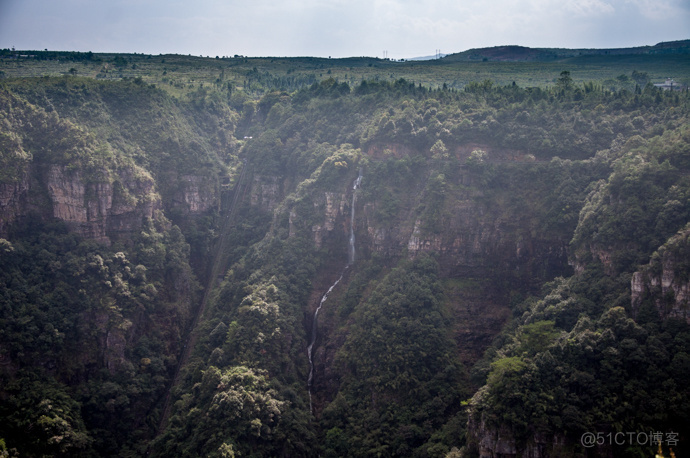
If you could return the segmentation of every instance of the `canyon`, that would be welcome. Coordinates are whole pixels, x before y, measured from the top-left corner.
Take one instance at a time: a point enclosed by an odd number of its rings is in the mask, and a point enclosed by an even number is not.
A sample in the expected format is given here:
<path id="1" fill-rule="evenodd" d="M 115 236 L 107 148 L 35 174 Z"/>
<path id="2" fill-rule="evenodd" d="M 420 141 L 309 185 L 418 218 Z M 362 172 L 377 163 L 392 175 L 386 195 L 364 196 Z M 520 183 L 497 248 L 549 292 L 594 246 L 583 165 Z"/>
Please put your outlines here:
<path id="1" fill-rule="evenodd" d="M 505 86 L 432 91 L 402 82 L 365 84 L 350 88 L 329 79 L 291 94 L 276 92 L 238 102 L 221 91 L 179 100 L 142 83 L 49 78 L 44 81 L 13 81 L 2 88 L 3 161 L 0 176 L 0 226 L 4 321 L 0 344 L 2 414 L 12 419 L 0 432 L 9 446 L 37 453 L 105 455 L 108 450 L 165 456 L 232 456 L 233 452 L 263 456 L 445 456 L 461 449 L 465 456 L 579 456 L 578 433 L 612 414 L 623 425 L 633 422 L 664 430 L 681 423 L 688 415 L 666 404 L 657 410 L 637 397 L 639 391 L 661 400 L 655 385 L 628 362 L 663 360 L 654 372 L 683 403 L 688 316 L 688 95 L 676 96 L 650 87 L 638 93 L 578 89 L 572 93 Z M 31 443 L 25 425 L 39 425 L 31 411 L 55 420 Z M 592 400 L 598 396 L 619 411 L 603 413 Z M 598 456 L 610 456 L 612 448 L 598 447 Z M 41 396 L 62 407 L 48 409 Z M 618 406 L 612 393 L 628 397 Z M 8 412 L 26 412 L 23 420 Z"/>

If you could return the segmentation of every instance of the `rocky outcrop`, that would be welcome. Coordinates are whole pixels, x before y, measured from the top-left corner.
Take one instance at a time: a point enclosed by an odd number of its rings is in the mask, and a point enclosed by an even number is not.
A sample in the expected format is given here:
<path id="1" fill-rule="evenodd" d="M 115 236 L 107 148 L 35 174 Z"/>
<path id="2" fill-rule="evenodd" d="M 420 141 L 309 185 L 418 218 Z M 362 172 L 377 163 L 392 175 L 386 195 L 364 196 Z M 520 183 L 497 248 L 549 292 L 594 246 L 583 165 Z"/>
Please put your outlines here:
<path id="1" fill-rule="evenodd" d="M 211 177 L 195 175 L 182 175 L 176 178 L 179 185 L 174 195 L 172 203 L 173 207 L 186 215 L 197 215 L 202 214 L 219 204 L 218 181 Z"/>
<path id="2" fill-rule="evenodd" d="M 441 247 L 441 237 L 438 235 L 430 235 L 426 237 L 423 237 L 420 229 L 421 220 L 416 220 L 412 233 L 407 244 L 407 249 L 411 256 L 413 256 L 419 252 L 434 251 L 440 251 Z"/>
<path id="3" fill-rule="evenodd" d="M 270 176 L 254 175 L 251 186 L 250 197 L 250 202 L 252 206 L 258 206 L 265 210 L 272 212 L 280 202 L 282 197 L 281 187 L 279 178 L 274 176 Z"/>
<path id="4" fill-rule="evenodd" d="M 493 458 L 497 456 L 517 457 L 517 448 L 512 434 L 509 429 L 503 426 L 496 429 L 487 428 L 483 420 L 479 426 L 477 433 L 479 453 L 480 458 Z"/>
<path id="5" fill-rule="evenodd" d="M 155 183 L 149 174 L 141 169 L 134 169 L 126 168 L 118 171 L 113 178 L 113 197 L 112 206 L 107 215 L 106 235 L 109 237 L 130 234 L 140 228 L 145 218 L 153 218 L 155 212 L 162 209 L 161 199 L 155 189 Z"/>
<path id="6" fill-rule="evenodd" d="M 92 334 L 96 340 L 97 344 L 88 346 L 89 351 L 84 351 L 81 355 L 82 362 L 88 364 L 106 368 L 112 374 L 116 372 L 126 364 L 127 359 L 125 355 L 125 351 L 127 344 L 126 334 L 132 323 L 112 311 L 101 310 L 97 311 L 89 311 L 81 314 L 81 319 L 82 323 L 88 323 L 87 328 L 92 330 Z"/>
<path id="7" fill-rule="evenodd" d="M 140 228 L 144 218 L 152 218 L 155 211 L 161 208 L 160 198 L 155 191 L 153 179 L 143 170 L 132 167 L 126 167 L 114 172 L 104 169 L 88 172 L 88 176 L 81 168 L 72 170 L 69 166 L 50 165 L 41 167 L 35 166 L 28 167 L 25 174 L 19 182 L 0 184 L 0 234 L 5 235 L 11 225 L 33 210 L 47 218 L 54 218 L 65 222 L 70 229 L 85 237 L 94 239 L 104 243 L 110 243 L 112 237 L 129 234 Z"/>
<path id="8" fill-rule="evenodd" d="M 547 436 L 543 434 L 536 434 L 524 445 L 518 445 L 511 430 L 504 425 L 493 427 L 488 426 L 484 418 L 471 418 L 468 424 L 469 430 L 469 448 L 478 454 L 479 458 L 554 458 L 566 455 L 565 438 L 561 436 Z"/>
<path id="9" fill-rule="evenodd" d="M 29 180 L 29 171 L 27 166 L 17 181 L 4 183 L 0 183 L 0 236 L 6 236 L 10 226 L 22 216 L 26 213 L 28 193 L 30 187 Z"/>
<path id="10" fill-rule="evenodd" d="M 568 273 L 567 240 L 548 239 L 531 230 L 525 222 L 513 219 L 500 209 L 488 209 L 481 202 L 480 196 L 467 195 L 449 199 L 445 207 L 445 215 L 441 230 L 431 231 L 425 228 L 426 220 L 415 216 L 412 211 L 399 215 L 393 224 L 382 225 L 377 221 L 376 212 L 377 201 L 364 204 L 368 249 L 386 255 L 395 255 L 404 252 L 411 258 L 425 252 L 438 252 L 442 266 L 455 272 L 462 271 L 477 277 L 480 271 L 517 271 L 529 274 L 553 276 Z M 405 205 L 409 208 L 415 205 Z"/>
<path id="11" fill-rule="evenodd" d="M 487 189 L 487 184 L 479 182 L 481 174 L 454 157 L 427 169 L 408 172 L 405 184 L 388 180 L 383 183 L 372 183 L 377 192 L 363 192 L 357 203 L 355 227 L 357 249 L 364 253 L 378 253 L 386 257 L 397 257 L 404 253 L 411 258 L 427 252 L 438 252 L 441 264 L 451 276 L 464 275 L 475 277 L 513 272 L 525 278 L 551 278 L 569 273 L 567 246 L 569 238 L 548 237 L 533 225 L 541 215 L 515 212 L 510 203 L 514 192 L 524 192 L 513 183 L 492 185 L 495 189 Z M 347 235 L 349 228 L 347 218 L 350 194 L 332 191 L 316 192 L 309 196 L 314 209 L 294 204 L 304 199 L 296 196 L 279 211 L 284 215 L 279 224 L 285 224 L 289 237 L 301 231 L 309 231 L 316 247 L 320 249 L 326 242 L 326 238 L 335 234 Z M 275 177 L 254 175 L 251 189 L 251 204 L 271 211 L 278 207 L 282 191 L 290 187 Z M 408 157 L 424 155 L 410 146 L 397 144 L 375 144 L 368 147 L 367 155 L 373 159 L 394 157 L 403 161 Z M 493 162 L 529 162 L 529 157 L 516 151 L 487 149 Z M 449 173 L 448 186 L 440 203 L 430 187 L 441 173 Z M 432 200 L 443 208 L 435 211 L 435 221 L 431 222 L 426 208 Z M 468 154 L 483 145 L 468 144 L 457 148 L 457 155 Z M 539 206 L 524 205 L 528 211 Z M 364 180 L 363 191 L 370 187 Z M 492 197 L 497 193 L 502 194 L 498 200 Z M 410 162 L 400 167 L 412 167 Z"/>
<path id="12" fill-rule="evenodd" d="M 81 170 L 68 171 L 67 167 L 55 166 L 49 166 L 45 181 L 48 193 L 52 206 L 52 216 L 65 222 L 74 230 L 85 236 L 103 242 L 109 242 L 106 232 L 107 213 L 112 209 L 113 192 L 111 183 L 107 180 L 86 183 Z M 87 199 L 87 189 L 89 198 Z"/>
<path id="13" fill-rule="evenodd" d="M 319 200 L 314 203 L 315 207 L 324 207 L 324 218 L 322 224 L 317 224 L 312 226 L 312 232 L 314 237 L 314 241 L 317 248 L 321 247 L 325 236 L 336 228 L 336 219 L 343 214 L 347 202 L 345 194 L 332 192 L 324 192 L 324 200 Z"/>
<path id="14" fill-rule="evenodd" d="M 645 300 L 652 301 L 662 318 L 674 317 L 684 319 L 690 324 L 690 262 L 690 227 L 686 227 L 671 238 L 655 252 L 649 264 L 633 274 L 631 281 L 631 298 L 633 313 L 637 313 Z"/>
<path id="15" fill-rule="evenodd" d="M 614 276 L 616 272 L 612 257 L 615 250 L 613 247 L 609 247 L 605 248 L 591 244 L 587 250 L 580 249 L 575 251 L 573 258 L 570 263 L 577 274 L 584 272 L 589 259 L 598 261 L 601 265 L 606 275 L 610 276 Z"/>

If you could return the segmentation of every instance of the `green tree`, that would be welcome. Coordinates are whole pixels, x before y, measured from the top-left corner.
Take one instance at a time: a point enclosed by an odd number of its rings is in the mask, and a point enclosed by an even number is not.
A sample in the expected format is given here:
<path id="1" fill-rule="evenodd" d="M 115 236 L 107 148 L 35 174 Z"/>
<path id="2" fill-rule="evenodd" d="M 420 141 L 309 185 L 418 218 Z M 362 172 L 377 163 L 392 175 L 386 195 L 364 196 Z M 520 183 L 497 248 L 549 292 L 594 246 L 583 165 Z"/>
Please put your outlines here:
<path id="1" fill-rule="evenodd" d="M 569 71 L 562 71 L 557 81 L 557 88 L 562 92 L 567 92 L 573 89 L 573 81 Z"/>
<path id="2" fill-rule="evenodd" d="M 449 158 L 448 149 L 445 145 L 443 141 L 439 139 L 434 144 L 431 148 L 430 152 L 432 153 L 432 158 L 438 160 L 447 159 Z"/>

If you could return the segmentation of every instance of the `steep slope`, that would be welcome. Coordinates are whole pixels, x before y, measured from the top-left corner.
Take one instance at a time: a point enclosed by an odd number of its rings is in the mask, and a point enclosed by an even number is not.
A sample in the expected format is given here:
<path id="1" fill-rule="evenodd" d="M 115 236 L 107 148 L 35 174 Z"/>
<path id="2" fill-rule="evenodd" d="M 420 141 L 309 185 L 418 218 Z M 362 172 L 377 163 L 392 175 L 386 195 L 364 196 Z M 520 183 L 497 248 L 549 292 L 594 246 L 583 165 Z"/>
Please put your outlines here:
<path id="1" fill-rule="evenodd" d="M 108 454 L 135 450 L 143 454 L 159 415 L 159 400 L 164 398 L 198 300 L 198 285 L 190 265 L 190 247 L 180 229 L 165 215 L 176 217 L 187 233 L 193 236 L 197 265 L 203 265 L 200 257 L 212 238 L 208 232 L 220 192 L 218 177 L 223 168 L 208 174 L 211 163 L 184 168 L 188 153 L 194 155 L 194 131 L 167 152 L 169 162 L 159 160 L 160 135 L 178 135 L 180 130 L 159 127 L 156 123 L 140 123 L 139 133 L 131 132 L 134 122 L 157 110 L 168 123 L 185 125 L 186 116 L 158 91 L 132 84 L 100 84 L 88 80 L 24 82 L 0 94 L 2 133 L 2 175 L 0 179 L 0 235 L 3 241 L 2 264 L 3 313 L 0 342 L 2 358 L 2 414 L 5 419 L 0 436 L 10 438 L 8 445 L 26 454 Z M 204 153 L 217 164 L 224 153 L 208 147 Z"/>
<path id="2" fill-rule="evenodd" d="M 201 342 L 169 427 L 159 443 L 161 454 L 259 453 L 267 455 L 318 454 L 328 455 L 441 456 L 465 434 L 463 398 L 485 380 L 497 348 L 481 360 L 481 353 L 512 318 L 518 319 L 527 306 L 523 298 L 539 294 L 544 282 L 560 275 L 571 276 L 570 262 L 579 270 L 579 244 L 569 245 L 578 224 L 578 216 L 594 186 L 619 166 L 618 156 L 648 141 L 658 142 L 686 123 L 684 101 L 658 92 L 612 95 L 594 87 L 550 93 L 477 85 L 462 95 L 429 94 L 403 82 L 387 85 L 368 83 L 349 93 L 332 80 L 292 96 L 274 93 L 262 101 L 263 108 L 243 153 L 256 172 L 244 204 L 272 216 L 270 232 L 231 268 L 209 314 L 206 340 Z M 331 293 L 319 316 L 319 331 L 313 351 L 314 363 L 313 400 L 315 417 L 311 420 L 306 381 L 310 370 L 306 353 L 313 313 L 325 291 L 333 284 L 347 255 L 351 183 L 360 167 L 365 170 L 354 223 L 361 258 Z M 240 415 L 254 427 L 251 438 L 223 421 L 244 394 L 261 386 L 252 396 L 262 401 Z M 215 381 L 250 369 L 252 375 L 229 386 Z M 554 324 L 536 325 L 533 334 L 551 336 Z M 600 313 L 607 308 L 584 301 L 581 306 Z M 556 152 L 588 160 L 550 158 Z M 662 126 L 659 111 L 676 105 L 680 108 L 667 111 Z M 262 385 L 252 382 L 257 375 L 270 383 Z M 613 284 L 600 286 L 615 296 Z M 558 98 L 558 108 L 549 104 L 550 97 Z M 457 291 L 473 290 L 473 299 Z M 509 109 L 505 99 L 517 101 Z"/>
<path id="3" fill-rule="evenodd" d="M 0 431 L 9 446 L 28 454 L 150 454 L 162 456 L 444 456 L 455 445 L 471 453 L 576 453 L 582 430 L 644 426 L 665 432 L 683 422 L 686 322 L 673 319 L 684 310 L 683 229 L 687 222 L 687 154 L 688 96 L 654 89 L 611 92 L 594 83 L 576 85 L 561 75 L 564 83 L 548 91 L 474 82 L 463 91 L 429 90 L 404 80 L 363 82 L 354 88 L 330 78 L 294 93 L 274 92 L 236 107 L 219 90 L 178 101 L 141 82 L 99 82 L 76 78 L 9 82 L 4 93 L 2 203 L 3 321 L 0 410 L 7 421 Z M 358 255 L 320 310 L 310 365 L 308 354 L 315 308 L 348 263 L 351 229 Z M 168 397 L 171 415 L 160 435 L 152 441 Z M 205 304 L 189 347 L 184 349 L 193 315 Z M 651 374 L 636 372 L 636 362 L 660 359 Z M 232 203 L 232 221 L 222 219 L 222 200 Z M 361 172 L 363 177 L 354 200 L 352 184 Z M 672 392 L 679 408 L 661 399 Z M 208 286 L 200 295 L 195 277 Z M 40 426 L 41 436 L 27 433 Z"/>
<path id="4" fill-rule="evenodd" d="M 525 303 L 525 312 L 498 350 L 485 386 L 474 396 L 471 407 L 470 442 L 481 454 L 510 453 L 520 456 L 580 456 L 583 435 L 593 431 L 621 437 L 624 431 L 654 431 L 665 446 L 670 446 L 681 456 L 685 449 L 682 439 L 688 437 L 690 393 L 684 381 L 688 374 L 687 358 L 690 333 L 687 305 L 686 223 L 690 220 L 688 161 L 690 145 L 687 126 L 647 141 L 633 138 L 620 147 L 604 152 L 614 158 L 610 177 L 595 184 L 582 209 L 571 246 L 577 275 L 551 283 L 544 298 Z M 641 450 L 651 451 L 655 444 L 650 440 L 591 443 L 597 456 L 633 456 Z"/>

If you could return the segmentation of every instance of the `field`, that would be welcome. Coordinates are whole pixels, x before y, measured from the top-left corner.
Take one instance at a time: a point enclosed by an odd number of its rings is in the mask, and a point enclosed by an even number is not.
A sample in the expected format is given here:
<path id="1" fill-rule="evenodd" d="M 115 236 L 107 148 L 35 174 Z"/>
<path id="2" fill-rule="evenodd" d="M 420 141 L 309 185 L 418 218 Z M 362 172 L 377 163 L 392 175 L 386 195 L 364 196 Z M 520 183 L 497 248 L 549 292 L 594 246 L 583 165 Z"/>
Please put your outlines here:
<path id="1" fill-rule="evenodd" d="M 670 77 L 681 83 L 690 84 L 690 57 L 686 54 L 605 56 L 593 55 L 543 62 L 462 62 L 447 58 L 437 60 L 404 62 L 365 57 L 334 59 L 303 57 L 203 57 L 176 55 L 108 54 L 91 54 L 88 59 L 74 60 L 74 53 L 51 53 L 51 60 L 44 60 L 44 56 L 27 51 L 22 55 L 35 57 L 16 57 L 6 51 L 0 57 L 0 78 L 13 78 L 74 75 L 111 80 L 140 78 L 144 82 L 155 85 L 178 97 L 201 88 L 229 91 L 240 90 L 248 94 L 259 95 L 271 90 L 293 91 L 328 78 L 354 85 L 364 80 L 394 81 L 402 78 L 431 89 L 444 87 L 462 90 L 468 83 L 491 80 L 498 85 L 508 85 L 514 82 L 521 87 L 547 87 L 553 85 L 562 71 L 569 71 L 574 82 L 595 81 L 607 88 L 634 90 L 635 84 L 658 83 Z M 633 79 L 633 71 L 644 79 Z"/>

